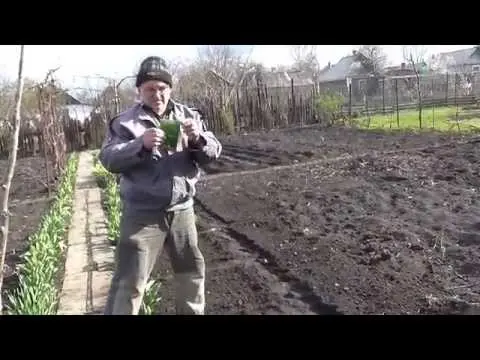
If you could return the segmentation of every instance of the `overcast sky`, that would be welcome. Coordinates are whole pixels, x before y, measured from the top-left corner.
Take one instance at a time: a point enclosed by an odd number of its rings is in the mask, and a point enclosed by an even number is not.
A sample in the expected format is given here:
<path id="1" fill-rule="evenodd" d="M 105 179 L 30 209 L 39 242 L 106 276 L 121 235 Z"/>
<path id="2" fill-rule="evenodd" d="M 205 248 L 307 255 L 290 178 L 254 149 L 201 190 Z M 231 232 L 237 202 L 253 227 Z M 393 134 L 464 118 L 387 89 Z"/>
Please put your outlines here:
<path id="1" fill-rule="evenodd" d="M 196 56 L 198 45 L 51 45 L 26 45 L 25 50 L 25 76 L 38 80 L 43 79 L 50 68 L 62 67 L 56 74 L 65 87 L 97 87 L 103 85 L 103 81 L 94 77 L 98 75 L 106 77 L 119 79 L 132 74 L 142 59 L 150 55 L 159 55 L 167 59 L 182 58 L 187 60 Z M 241 49 L 249 49 L 253 47 L 251 58 L 256 61 L 262 62 L 268 67 L 279 65 L 287 65 L 292 62 L 291 51 L 289 45 L 236 45 Z M 18 68 L 19 45 L 0 45 L 0 77 L 15 79 Z M 335 63 L 342 57 L 351 53 L 359 45 L 320 45 L 318 49 L 318 57 L 321 66 L 325 66 L 328 62 Z M 402 45 L 382 45 L 388 57 L 389 62 L 393 64 L 400 64 L 403 60 Z M 475 45 L 426 45 L 427 56 L 439 52 L 451 51 L 474 46 Z M 85 78 L 89 76 L 94 78 Z"/>

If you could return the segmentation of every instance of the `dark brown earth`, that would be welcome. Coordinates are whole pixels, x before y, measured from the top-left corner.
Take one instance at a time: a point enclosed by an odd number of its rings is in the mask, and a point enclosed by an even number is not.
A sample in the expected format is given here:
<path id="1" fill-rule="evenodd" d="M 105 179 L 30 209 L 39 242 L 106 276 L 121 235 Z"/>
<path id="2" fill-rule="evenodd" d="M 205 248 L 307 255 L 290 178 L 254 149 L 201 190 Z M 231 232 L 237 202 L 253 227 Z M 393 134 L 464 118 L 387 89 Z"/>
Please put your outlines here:
<path id="1" fill-rule="evenodd" d="M 198 186 L 197 209 L 201 222 L 200 239 L 207 263 L 207 314 L 468 314 L 479 313 L 480 289 L 480 208 L 479 184 L 480 143 L 475 142 L 462 144 L 466 139 L 434 135 L 389 135 L 364 133 L 341 129 L 325 131 L 312 128 L 302 131 L 231 137 L 223 140 L 228 156 L 241 160 L 254 149 L 269 150 L 269 156 L 287 160 L 286 150 L 293 154 L 288 161 L 327 158 L 332 159 L 312 164 L 228 175 L 218 172 L 255 168 L 253 164 L 225 165 L 228 161 L 210 167 L 215 175 L 205 176 Z M 171 281 L 166 281 L 158 313 L 174 313 Z M 165 277 L 168 261 L 162 261 L 156 275 Z M 334 159 L 347 154 L 353 155 L 342 160 Z M 262 161 L 262 157 L 251 156 L 252 160 Z M 305 158 L 298 154 L 311 151 Z M 324 145 L 318 145 L 322 136 Z"/>
<path id="2" fill-rule="evenodd" d="M 436 146 L 456 140 L 462 139 L 462 137 L 454 134 L 414 133 L 398 133 L 394 135 L 386 135 L 383 131 L 362 130 L 347 128 L 339 128 L 335 127 L 324 129 L 310 126 L 303 128 L 289 129 L 222 137 L 223 150 L 222 158 L 203 169 L 208 173 L 230 172 L 275 165 L 290 164 L 305 161 L 338 157 L 347 154 L 356 155 L 367 153 L 398 150 L 415 147 Z"/>
<path id="3" fill-rule="evenodd" d="M 4 292 L 12 290 L 16 284 L 17 278 L 17 272 L 16 267 L 21 261 L 21 255 L 28 249 L 28 237 L 34 233 L 38 228 L 42 217 L 47 210 L 50 204 L 47 187 L 47 178 L 45 168 L 45 160 L 40 157 L 17 158 L 17 163 L 10 191 L 9 200 L 9 209 L 11 213 L 10 219 L 8 240 L 5 269 Z M 3 176 L 6 178 L 8 167 L 8 160 L 0 160 L 0 184 L 4 184 Z M 0 189 L 2 201 L 4 193 Z"/>
<path id="4" fill-rule="evenodd" d="M 201 247 L 207 262 L 207 314 L 414 314 L 477 313 L 480 294 L 480 218 L 479 178 L 480 143 L 463 143 L 467 138 L 429 134 L 391 135 L 354 130 L 305 128 L 301 130 L 278 131 L 222 138 L 224 154 L 221 160 L 205 169 L 208 174 L 198 185 L 197 206 Z M 6 283 L 8 289 L 15 280 L 14 265 L 25 248 L 27 236 L 36 230 L 47 204 L 43 159 L 20 159 L 11 196 L 12 206 L 11 233 L 7 256 Z M 156 312 L 162 314 L 174 314 L 174 297 L 170 265 L 163 255 L 153 276 L 164 280 L 160 293 L 161 299 Z M 286 167 L 268 168 L 283 163 Z M 6 161 L 0 167 L 6 169 Z"/>

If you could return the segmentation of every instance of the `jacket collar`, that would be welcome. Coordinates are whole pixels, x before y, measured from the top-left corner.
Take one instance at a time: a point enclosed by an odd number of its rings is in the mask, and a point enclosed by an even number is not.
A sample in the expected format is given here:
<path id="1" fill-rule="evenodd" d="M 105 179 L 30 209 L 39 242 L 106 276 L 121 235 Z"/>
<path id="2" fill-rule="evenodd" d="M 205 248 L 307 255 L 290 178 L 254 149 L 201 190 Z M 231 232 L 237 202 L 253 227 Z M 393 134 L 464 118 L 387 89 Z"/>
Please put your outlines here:
<path id="1" fill-rule="evenodd" d="M 160 116 L 153 111 L 147 104 L 141 103 L 138 106 L 138 119 L 142 121 L 148 121 L 157 127 L 162 118 L 169 118 L 173 115 L 174 111 L 174 102 L 170 99 L 168 103 L 165 111 L 163 115 L 164 116 Z"/>

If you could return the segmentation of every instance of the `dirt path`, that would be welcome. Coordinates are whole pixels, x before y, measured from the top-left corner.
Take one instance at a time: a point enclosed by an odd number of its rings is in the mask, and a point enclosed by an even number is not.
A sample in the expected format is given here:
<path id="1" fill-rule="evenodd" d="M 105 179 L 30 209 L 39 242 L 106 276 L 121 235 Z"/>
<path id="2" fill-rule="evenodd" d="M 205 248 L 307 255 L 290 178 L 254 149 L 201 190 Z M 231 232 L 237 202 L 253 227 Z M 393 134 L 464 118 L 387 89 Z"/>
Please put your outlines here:
<path id="1" fill-rule="evenodd" d="M 65 272 L 58 314 L 63 315 L 69 314 L 73 315 L 92 314 L 102 313 L 108 291 L 113 266 L 113 249 L 107 242 L 104 212 L 102 208 L 100 190 L 97 186 L 92 172 L 93 168 L 93 160 L 90 152 L 84 152 L 80 154 L 74 205 L 74 212 L 68 238 L 68 245 Z"/>

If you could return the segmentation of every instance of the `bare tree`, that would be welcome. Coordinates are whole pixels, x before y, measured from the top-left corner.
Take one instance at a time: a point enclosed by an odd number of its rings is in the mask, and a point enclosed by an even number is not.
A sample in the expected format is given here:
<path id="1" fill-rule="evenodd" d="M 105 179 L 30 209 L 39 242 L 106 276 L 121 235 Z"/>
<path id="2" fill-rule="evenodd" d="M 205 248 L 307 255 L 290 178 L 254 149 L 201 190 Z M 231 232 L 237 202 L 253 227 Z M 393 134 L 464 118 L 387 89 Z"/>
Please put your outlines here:
<path id="1" fill-rule="evenodd" d="M 298 70 L 304 70 L 308 71 L 312 73 L 316 73 L 319 69 L 319 64 L 317 54 L 318 49 L 317 45 L 292 45 L 291 48 L 291 55 L 293 59 L 293 67 Z"/>
<path id="2" fill-rule="evenodd" d="M 415 45 L 413 46 L 403 46 L 403 56 L 405 60 L 409 63 L 413 70 L 416 78 L 416 86 L 419 108 L 419 127 L 422 128 L 422 96 L 420 80 L 420 75 L 421 67 L 424 67 L 426 63 L 425 59 L 426 49 L 422 46 Z"/>
<path id="3" fill-rule="evenodd" d="M 0 135 L 11 136 L 9 132 L 13 130 L 15 118 L 14 117 L 15 105 L 14 101 L 17 84 L 16 81 L 0 83 Z M 21 117 L 28 120 L 23 122 L 23 126 L 29 127 L 32 120 L 38 111 L 38 103 L 35 85 L 35 81 L 26 77 L 23 80 L 24 85 L 22 97 L 21 112 Z"/>
<path id="4" fill-rule="evenodd" d="M 179 76 L 183 73 L 188 66 L 182 58 L 175 58 L 168 61 L 167 67 L 169 72 L 172 76 L 173 80 L 174 83 L 178 82 L 178 80 Z"/>
<path id="5" fill-rule="evenodd" d="M 6 182 L 2 187 L 4 191 L 2 210 L 0 214 L 0 218 L 2 218 L 3 226 L 1 227 L 2 241 L 2 250 L 0 264 L 0 315 L 3 311 L 2 290 L 3 286 L 4 270 L 7 247 L 8 240 L 9 222 L 10 213 L 9 212 L 9 194 L 11 185 L 15 170 L 21 121 L 21 114 L 20 116 L 23 88 L 24 84 L 23 75 L 24 49 L 24 45 L 21 45 L 20 50 L 18 77 L 17 90 L 15 98 L 16 98 L 15 121 L 14 133 L 12 141 L 11 151 L 9 155 L 9 164 Z"/>
<path id="6" fill-rule="evenodd" d="M 428 66 L 429 70 L 435 73 L 438 73 L 445 74 L 453 67 L 455 67 L 455 62 L 452 56 L 437 56 L 433 55 L 429 60 L 428 62 Z"/>
<path id="7" fill-rule="evenodd" d="M 77 91 L 74 96 L 78 100 L 82 103 L 85 104 L 92 104 L 95 102 L 96 98 L 98 95 L 98 91 L 94 91 L 93 89 L 83 88 L 76 88 Z"/>
<path id="8" fill-rule="evenodd" d="M 188 66 L 177 68 L 178 83 L 176 87 L 176 92 L 184 101 L 195 102 L 200 106 L 215 102 L 215 107 L 218 107 L 225 118 L 220 121 L 224 122 L 228 122 L 229 131 L 233 131 L 233 114 L 230 106 L 237 89 L 244 81 L 247 75 L 253 68 L 250 63 L 249 59 L 253 48 L 248 51 L 238 51 L 231 46 L 227 45 L 210 45 L 199 47 L 198 56 L 193 63 Z"/>
<path id="9" fill-rule="evenodd" d="M 362 56 L 360 60 L 363 66 L 372 74 L 376 75 L 380 74 L 383 70 L 386 64 L 387 58 L 386 54 L 381 46 L 377 45 L 363 45 L 357 50 Z"/>
<path id="10" fill-rule="evenodd" d="M 198 59 L 200 64 L 202 64 L 205 69 L 213 72 L 228 81 L 232 81 L 236 77 L 238 66 L 242 61 L 242 57 L 234 50 L 232 46 L 226 45 L 209 45 L 198 48 Z"/>
<path id="11" fill-rule="evenodd" d="M 382 47 L 378 45 L 363 45 L 354 52 L 356 59 L 362 66 L 368 75 L 366 86 L 361 88 L 366 102 L 368 96 L 372 96 L 377 93 L 380 85 L 380 79 L 387 61 L 387 57 Z"/>

